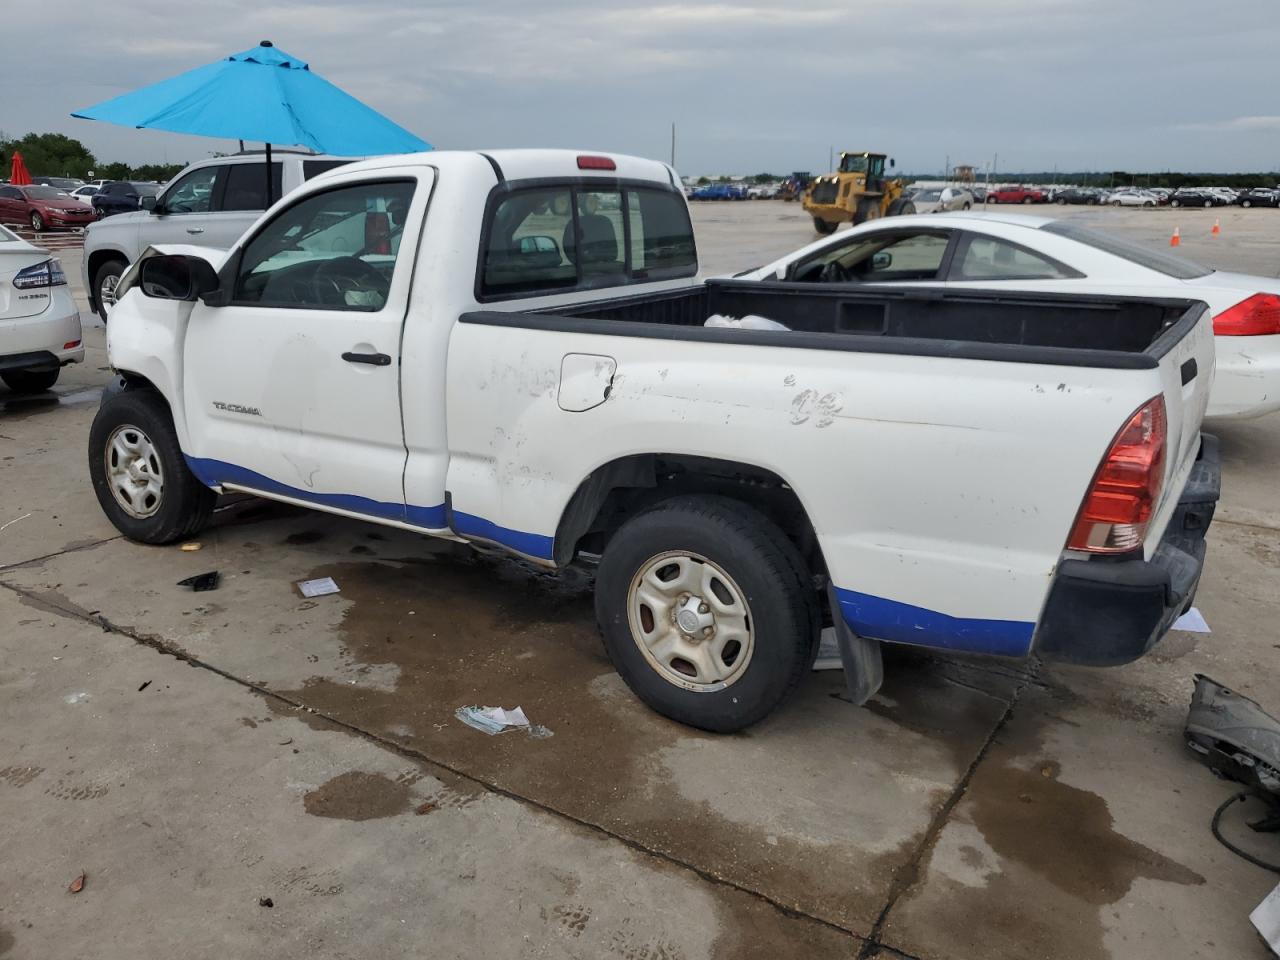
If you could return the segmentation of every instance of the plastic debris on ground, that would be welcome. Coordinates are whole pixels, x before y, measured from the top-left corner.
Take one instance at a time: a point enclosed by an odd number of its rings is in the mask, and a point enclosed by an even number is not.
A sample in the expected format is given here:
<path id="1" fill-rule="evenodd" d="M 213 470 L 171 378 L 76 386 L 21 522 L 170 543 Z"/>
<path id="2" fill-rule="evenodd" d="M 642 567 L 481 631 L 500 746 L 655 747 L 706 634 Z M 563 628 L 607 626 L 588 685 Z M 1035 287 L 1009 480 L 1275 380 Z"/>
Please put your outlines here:
<path id="1" fill-rule="evenodd" d="M 552 731 L 545 727 L 531 723 L 520 707 L 508 710 L 501 707 L 464 706 L 455 711 L 455 716 L 464 723 L 489 735 L 495 735 L 514 729 L 525 729 L 532 737 L 540 739 L 552 736 Z"/>
<path id="2" fill-rule="evenodd" d="M 183 552 L 194 552 L 198 551 L 202 548 L 202 544 L 197 542 L 188 542 L 181 545 L 179 549 Z"/>
<path id="3" fill-rule="evenodd" d="M 81 703 L 89 699 L 90 694 L 86 692 L 78 692 L 64 696 L 64 702 L 71 704 Z"/>
<path id="4" fill-rule="evenodd" d="M 1274 954 L 1280 957 L 1280 886 L 1277 886 L 1258 906 L 1249 917 L 1253 925 Z"/>
<path id="5" fill-rule="evenodd" d="M 1193 607 L 1172 623 L 1171 629 L 1189 632 L 1211 633 L 1209 626 L 1198 608 Z"/>
<path id="6" fill-rule="evenodd" d="M 210 571 L 178 581 L 176 585 L 191 587 L 194 592 L 205 592 L 218 589 L 220 581 L 220 575 L 218 571 Z"/>
<path id="7" fill-rule="evenodd" d="M 826 628 L 821 631 L 818 655 L 813 667 L 814 671 L 827 670 L 838 670 L 844 668 L 840 654 L 835 628 Z"/>
<path id="8" fill-rule="evenodd" d="M 332 577 L 322 578 L 298 582 L 297 585 L 303 597 L 311 598 L 339 593 L 340 589 Z"/>

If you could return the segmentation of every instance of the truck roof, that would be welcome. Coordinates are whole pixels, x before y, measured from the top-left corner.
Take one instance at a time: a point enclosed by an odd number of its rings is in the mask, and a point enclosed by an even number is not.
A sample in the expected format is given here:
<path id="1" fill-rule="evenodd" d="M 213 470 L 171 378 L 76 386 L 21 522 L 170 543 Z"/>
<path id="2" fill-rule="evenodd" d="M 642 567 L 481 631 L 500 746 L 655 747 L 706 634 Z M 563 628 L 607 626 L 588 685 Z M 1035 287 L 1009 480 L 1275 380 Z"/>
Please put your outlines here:
<path id="1" fill-rule="evenodd" d="M 411 154 L 385 156 L 358 162 L 341 168 L 344 173 L 365 169 L 385 169 L 400 166 L 432 166 L 444 170 L 450 168 L 474 168 L 478 160 L 487 166 L 495 166 L 501 180 L 512 181 L 543 178 L 624 179 L 650 181 L 679 189 L 679 181 L 673 170 L 664 163 L 623 154 L 600 151 L 553 149 L 495 149 L 467 151 L 433 151 Z M 614 169 L 603 169 L 581 166 L 580 158 L 605 158 L 613 163 Z"/>

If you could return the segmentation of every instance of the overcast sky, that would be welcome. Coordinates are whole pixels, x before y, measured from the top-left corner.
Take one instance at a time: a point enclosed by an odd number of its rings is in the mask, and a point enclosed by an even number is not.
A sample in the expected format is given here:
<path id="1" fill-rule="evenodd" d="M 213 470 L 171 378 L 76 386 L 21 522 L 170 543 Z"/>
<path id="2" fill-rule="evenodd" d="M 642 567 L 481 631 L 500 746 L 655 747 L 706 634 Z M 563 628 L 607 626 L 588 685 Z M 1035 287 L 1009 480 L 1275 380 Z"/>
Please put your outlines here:
<path id="1" fill-rule="evenodd" d="M 806 0 L 800 3 L 645 3 L 634 0 L 486 0 L 474 4 L 371 0 L 286 4 L 260 0 L 119 0 L 109 5 L 73 0 L 57 5 L 57 17 L 29 11 L 0 59 L 0 132 L 58 131 L 80 138 L 102 160 L 191 162 L 228 147 L 225 142 L 132 130 L 68 117 L 70 112 L 268 40 L 439 148 L 559 146 L 620 151 L 667 159 L 671 122 L 677 123 L 677 168 L 690 173 L 825 170 L 829 147 L 884 150 L 907 172 L 939 171 L 945 161 L 983 165 L 998 153 L 1000 170 L 1280 170 L 1280 57 L 1275 0 L 1119 2 L 1115 0 Z"/>

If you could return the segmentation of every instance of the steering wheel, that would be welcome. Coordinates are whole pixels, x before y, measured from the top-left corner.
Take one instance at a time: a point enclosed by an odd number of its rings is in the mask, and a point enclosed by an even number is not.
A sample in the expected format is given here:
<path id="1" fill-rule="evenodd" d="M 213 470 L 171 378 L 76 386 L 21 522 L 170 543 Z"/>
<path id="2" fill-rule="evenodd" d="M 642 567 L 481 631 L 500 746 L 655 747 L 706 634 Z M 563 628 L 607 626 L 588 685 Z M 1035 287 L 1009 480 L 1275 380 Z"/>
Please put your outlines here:
<path id="1" fill-rule="evenodd" d="M 355 257 L 344 256 L 317 262 L 311 278 L 311 289 L 315 299 L 318 303 L 342 306 L 347 306 L 346 296 L 347 292 L 362 292 L 371 290 L 385 294 L 386 280 L 374 267 Z"/>
<path id="2" fill-rule="evenodd" d="M 820 281 L 826 283 L 845 283 L 854 281 L 856 277 L 836 260 L 833 260 L 824 265 L 819 275 Z"/>

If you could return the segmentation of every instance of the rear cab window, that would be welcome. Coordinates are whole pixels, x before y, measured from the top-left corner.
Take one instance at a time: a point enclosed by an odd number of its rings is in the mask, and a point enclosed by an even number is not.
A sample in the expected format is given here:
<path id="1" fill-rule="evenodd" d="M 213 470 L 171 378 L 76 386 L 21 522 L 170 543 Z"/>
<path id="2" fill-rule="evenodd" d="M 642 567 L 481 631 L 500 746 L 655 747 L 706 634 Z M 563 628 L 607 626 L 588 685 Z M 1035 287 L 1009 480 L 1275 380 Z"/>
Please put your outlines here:
<path id="1" fill-rule="evenodd" d="M 685 200 L 679 192 L 652 184 L 637 184 L 600 179 L 499 188 L 490 197 L 483 228 L 476 295 L 482 301 L 631 284 L 694 276 L 697 268 L 696 246 Z"/>

